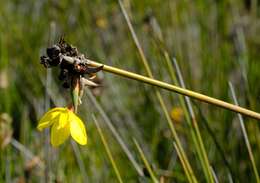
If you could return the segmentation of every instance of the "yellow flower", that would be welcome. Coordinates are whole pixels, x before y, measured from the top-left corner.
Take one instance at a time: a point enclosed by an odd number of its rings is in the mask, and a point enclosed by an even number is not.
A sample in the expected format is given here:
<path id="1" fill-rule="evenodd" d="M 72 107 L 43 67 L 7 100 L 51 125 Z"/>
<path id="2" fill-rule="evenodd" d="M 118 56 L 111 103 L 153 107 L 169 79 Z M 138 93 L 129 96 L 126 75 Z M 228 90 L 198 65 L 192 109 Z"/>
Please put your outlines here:
<path id="1" fill-rule="evenodd" d="M 87 144 L 87 136 L 84 124 L 80 118 L 77 115 L 67 108 L 65 108 L 57 107 L 50 110 L 41 118 L 37 127 L 37 129 L 41 131 L 45 128 L 52 126 L 51 131 L 51 144 L 54 146 L 58 146 L 64 142 L 69 136 L 71 133 L 71 135 L 75 141 L 82 145 L 83 145 Z"/>
<path id="2" fill-rule="evenodd" d="M 184 115 L 184 113 L 181 107 L 173 107 L 173 109 L 172 109 L 170 114 L 173 121 L 177 123 L 178 123 L 182 122 Z"/>

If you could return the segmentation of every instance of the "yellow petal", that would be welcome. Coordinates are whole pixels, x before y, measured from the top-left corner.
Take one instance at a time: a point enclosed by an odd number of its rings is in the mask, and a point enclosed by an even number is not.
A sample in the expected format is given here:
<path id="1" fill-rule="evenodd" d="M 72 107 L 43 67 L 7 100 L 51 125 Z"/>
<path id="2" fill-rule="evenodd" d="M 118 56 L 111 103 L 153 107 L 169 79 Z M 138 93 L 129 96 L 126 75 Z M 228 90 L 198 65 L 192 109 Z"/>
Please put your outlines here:
<path id="1" fill-rule="evenodd" d="M 53 124 L 53 121 L 60 113 L 61 112 L 68 109 L 64 108 L 56 107 L 58 108 L 54 108 L 50 110 L 46 113 L 43 116 L 40 120 L 38 125 L 37 128 L 37 129 L 41 131 L 42 130 L 45 128 L 46 128 Z"/>
<path id="2" fill-rule="evenodd" d="M 87 143 L 87 136 L 84 124 L 79 117 L 76 116 L 73 112 L 69 111 L 70 130 L 71 135 L 75 141 L 82 145 L 86 145 Z"/>
<path id="3" fill-rule="evenodd" d="M 60 119 L 62 118 L 58 117 L 60 118 L 56 120 L 58 121 L 55 121 L 51 129 L 51 144 L 54 146 L 59 146 L 61 144 L 69 137 L 70 133 L 70 126 L 68 122 L 67 123 L 66 122 L 64 126 L 60 125 Z"/>
<path id="4" fill-rule="evenodd" d="M 59 123 L 57 128 L 59 128 L 57 129 L 63 128 L 68 124 L 69 120 L 69 111 L 66 107 L 65 110 L 61 112 L 60 113 L 59 117 L 58 122 Z"/>
<path id="5" fill-rule="evenodd" d="M 173 122 L 178 123 L 182 122 L 184 117 L 184 113 L 181 107 L 173 107 L 173 108 L 170 113 L 170 115 L 173 120 Z"/>

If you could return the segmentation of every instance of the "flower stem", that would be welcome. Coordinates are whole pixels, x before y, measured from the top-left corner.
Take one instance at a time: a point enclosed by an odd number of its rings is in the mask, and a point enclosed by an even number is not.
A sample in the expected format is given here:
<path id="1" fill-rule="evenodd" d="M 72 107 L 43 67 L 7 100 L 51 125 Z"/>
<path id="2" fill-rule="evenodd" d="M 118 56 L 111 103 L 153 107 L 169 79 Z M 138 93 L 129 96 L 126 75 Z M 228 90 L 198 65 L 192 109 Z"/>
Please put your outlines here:
<path id="1" fill-rule="evenodd" d="M 250 110 L 221 100 L 211 97 L 186 89 L 170 84 L 154 79 L 144 76 L 118 68 L 106 65 L 93 61 L 87 59 L 90 65 L 94 67 L 102 66 L 103 65 L 103 70 L 105 71 L 131 79 L 132 79 L 149 84 L 155 86 L 171 91 L 196 99 L 203 102 L 207 103 L 236 112 L 241 114 L 255 119 L 260 120 L 260 114 L 256 112 Z"/>
<path id="2" fill-rule="evenodd" d="M 71 95 L 72 101 L 74 112 L 75 113 L 77 113 L 77 111 L 79 103 L 79 98 L 80 82 L 80 76 L 76 75 L 77 76 L 73 76 L 71 82 Z"/>

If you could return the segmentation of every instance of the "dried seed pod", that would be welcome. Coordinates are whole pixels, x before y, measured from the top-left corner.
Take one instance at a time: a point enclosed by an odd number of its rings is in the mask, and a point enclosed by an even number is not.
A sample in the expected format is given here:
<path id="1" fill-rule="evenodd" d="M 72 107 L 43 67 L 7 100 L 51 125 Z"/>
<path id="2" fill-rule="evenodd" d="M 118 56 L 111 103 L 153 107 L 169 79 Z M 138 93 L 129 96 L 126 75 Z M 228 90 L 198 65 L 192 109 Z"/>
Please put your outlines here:
<path id="1" fill-rule="evenodd" d="M 58 58 L 60 53 L 61 53 L 61 50 L 59 46 L 55 45 L 46 49 L 48 50 L 46 51 L 48 56 L 50 59 L 54 59 Z"/>
<path id="2" fill-rule="evenodd" d="M 45 68 L 49 68 L 50 67 L 50 63 L 51 61 L 48 57 L 44 56 L 41 56 L 40 59 L 40 63 L 44 65 Z"/>
<path id="3" fill-rule="evenodd" d="M 90 67 L 87 59 L 85 59 L 84 55 L 79 53 L 76 47 L 74 47 L 64 41 L 64 38 L 61 38 L 58 44 L 53 45 L 53 46 L 46 49 L 47 56 L 41 56 L 41 64 L 43 64 L 46 68 L 54 66 L 59 66 L 61 70 L 59 75 L 59 79 L 64 82 L 63 83 L 63 88 L 67 88 L 71 87 L 71 78 L 76 77 L 80 77 L 84 78 L 87 74 L 87 78 L 89 78 L 93 76 L 98 72 L 103 69 L 103 66 L 97 67 Z M 95 87 L 99 86 L 94 82 L 86 79 L 86 81 L 84 81 L 85 85 Z"/>
<path id="4" fill-rule="evenodd" d="M 58 77 L 60 81 L 61 79 L 61 81 L 66 79 L 68 76 L 68 70 L 66 69 L 61 69 L 59 76 Z"/>

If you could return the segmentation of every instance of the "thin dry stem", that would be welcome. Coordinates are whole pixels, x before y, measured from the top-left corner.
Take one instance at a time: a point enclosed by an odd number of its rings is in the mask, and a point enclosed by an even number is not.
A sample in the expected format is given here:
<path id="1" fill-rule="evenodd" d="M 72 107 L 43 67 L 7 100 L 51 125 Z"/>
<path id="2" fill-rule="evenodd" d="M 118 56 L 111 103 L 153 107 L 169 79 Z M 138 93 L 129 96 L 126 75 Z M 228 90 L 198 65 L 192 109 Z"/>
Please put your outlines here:
<path id="1" fill-rule="evenodd" d="M 256 182 L 259 183 L 260 181 L 258 171 L 256 167 L 255 159 L 254 158 L 250 143 L 248 137 L 246 129 L 244 123 L 244 121 L 241 114 L 238 114 L 238 116 L 241 128 L 245 142 L 249 155 L 250 160 L 252 164 L 253 170 L 256 178 Z M 229 85 L 233 100 L 235 104 L 235 105 L 239 105 L 237 99 L 234 89 L 234 88 L 231 82 L 229 82 Z"/>

